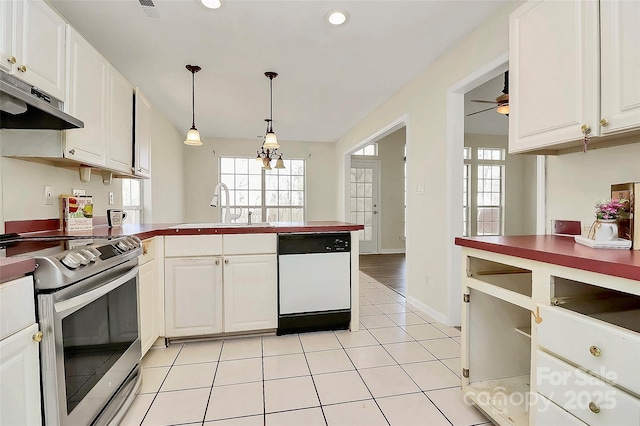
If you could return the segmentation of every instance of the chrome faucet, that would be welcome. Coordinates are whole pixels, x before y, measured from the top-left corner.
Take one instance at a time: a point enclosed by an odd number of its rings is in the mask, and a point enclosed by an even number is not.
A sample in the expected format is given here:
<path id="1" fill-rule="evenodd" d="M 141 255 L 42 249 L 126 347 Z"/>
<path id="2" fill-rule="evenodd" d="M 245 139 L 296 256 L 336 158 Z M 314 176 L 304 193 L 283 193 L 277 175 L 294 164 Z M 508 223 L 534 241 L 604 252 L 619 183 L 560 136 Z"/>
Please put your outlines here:
<path id="1" fill-rule="evenodd" d="M 226 211 L 223 222 L 227 223 L 231 223 L 231 221 L 239 218 L 241 214 L 239 213 L 231 213 L 230 208 L 230 202 L 228 186 L 221 182 L 216 185 L 213 197 L 210 204 L 213 207 L 218 207 L 221 215 L 222 211 L 221 206 L 219 202 L 220 191 L 221 187 L 224 190 L 226 198 L 226 206 L 225 204 Z"/>
<path id="2" fill-rule="evenodd" d="M 248 212 L 248 225 L 251 225 L 252 223 L 252 215 L 253 213 L 250 209 Z"/>

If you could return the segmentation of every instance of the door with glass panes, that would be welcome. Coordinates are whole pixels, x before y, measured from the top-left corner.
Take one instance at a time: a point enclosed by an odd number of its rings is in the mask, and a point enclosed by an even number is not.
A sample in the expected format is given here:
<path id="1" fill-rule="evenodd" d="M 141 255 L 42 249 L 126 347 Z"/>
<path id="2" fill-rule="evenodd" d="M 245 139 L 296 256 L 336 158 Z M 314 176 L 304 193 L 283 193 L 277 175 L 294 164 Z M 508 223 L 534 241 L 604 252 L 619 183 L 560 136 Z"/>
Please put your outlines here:
<path id="1" fill-rule="evenodd" d="M 360 241 L 360 253 L 374 253 L 378 252 L 378 225 L 379 201 L 378 197 L 379 177 L 379 161 L 352 160 L 350 172 L 350 198 L 349 215 L 348 220 L 353 223 L 364 225 L 364 229 L 359 231 Z"/>

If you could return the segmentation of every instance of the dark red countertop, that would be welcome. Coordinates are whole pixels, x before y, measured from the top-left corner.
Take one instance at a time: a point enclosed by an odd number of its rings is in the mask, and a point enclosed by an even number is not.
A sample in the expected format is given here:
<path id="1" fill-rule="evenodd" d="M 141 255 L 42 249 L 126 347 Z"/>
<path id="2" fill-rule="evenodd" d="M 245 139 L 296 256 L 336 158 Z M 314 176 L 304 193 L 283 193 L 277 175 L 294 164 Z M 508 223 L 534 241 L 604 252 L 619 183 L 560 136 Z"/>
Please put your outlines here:
<path id="1" fill-rule="evenodd" d="M 565 236 L 541 235 L 532 236 L 516 236 L 464 237 L 455 239 L 455 244 L 461 246 L 497 253 L 593 272 L 640 281 L 640 250 L 600 249 L 592 248 L 576 243 L 573 237 Z"/>
<path id="2" fill-rule="evenodd" d="M 249 227 L 245 226 L 231 227 L 176 229 L 169 228 L 178 224 L 174 223 L 131 225 L 111 228 L 106 225 L 93 226 L 93 230 L 68 232 L 57 230 L 50 230 L 20 234 L 24 237 L 65 237 L 69 236 L 76 237 L 99 238 L 127 235 L 134 235 L 142 239 L 158 236 L 175 235 L 198 235 L 266 233 L 329 232 L 338 232 L 351 231 L 363 229 L 363 225 L 334 221 L 311 221 L 307 222 L 277 222 L 265 227 L 253 226 Z M 34 270 L 34 260 L 27 258 L 8 257 L 0 259 L 0 283 L 22 276 Z"/>

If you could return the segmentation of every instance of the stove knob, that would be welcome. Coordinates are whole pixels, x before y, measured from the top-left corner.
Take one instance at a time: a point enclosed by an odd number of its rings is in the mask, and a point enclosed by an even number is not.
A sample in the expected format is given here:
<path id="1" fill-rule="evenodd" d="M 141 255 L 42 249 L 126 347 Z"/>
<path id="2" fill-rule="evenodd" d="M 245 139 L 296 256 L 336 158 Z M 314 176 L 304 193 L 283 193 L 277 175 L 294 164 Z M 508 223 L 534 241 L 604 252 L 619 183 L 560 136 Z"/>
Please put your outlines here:
<path id="1" fill-rule="evenodd" d="M 74 253 L 79 257 L 81 265 L 86 265 L 90 263 L 90 257 L 84 253 L 81 250 Z"/>
<path id="2" fill-rule="evenodd" d="M 97 249 L 94 247 L 88 247 L 85 249 L 94 255 L 96 260 L 99 259 L 102 253 Z"/>
<path id="3" fill-rule="evenodd" d="M 127 237 L 127 241 L 131 244 L 132 248 L 132 249 L 136 249 L 140 247 L 140 245 L 137 240 L 131 237 Z"/>
<path id="4" fill-rule="evenodd" d="M 116 245 L 116 246 L 120 251 L 125 252 L 129 250 L 129 246 L 122 241 L 119 241 Z"/>
<path id="5" fill-rule="evenodd" d="M 77 257 L 78 256 L 74 256 L 74 253 L 69 253 L 61 259 L 61 262 L 66 266 L 71 269 L 75 269 L 80 266 L 80 262 Z"/>
<path id="6" fill-rule="evenodd" d="M 80 255 L 88 259 L 90 263 L 91 262 L 95 262 L 96 261 L 98 257 L 93 253 L 87 249 L 81 249 L 79 252 Z"/>

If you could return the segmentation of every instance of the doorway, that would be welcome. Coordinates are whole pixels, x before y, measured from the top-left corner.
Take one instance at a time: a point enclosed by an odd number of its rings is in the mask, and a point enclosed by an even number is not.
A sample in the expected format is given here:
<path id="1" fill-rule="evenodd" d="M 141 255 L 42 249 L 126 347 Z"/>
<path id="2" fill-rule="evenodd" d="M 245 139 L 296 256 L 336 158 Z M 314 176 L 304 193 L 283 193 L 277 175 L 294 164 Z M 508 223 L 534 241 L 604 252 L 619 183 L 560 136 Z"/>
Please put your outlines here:
<path id="1" fill-rule="evenodd" d="M 380 175 L 380 162 L 376 160 L 358 160 L 352 159 L 350 171 L 349 190 L 350 197 L 349 210 L 350 222 L 363 225 L 364 229 L 359 231 L 360 235 L 360 254 L 378 253 L 379 249 L 378 245 L 379 227 L 379 197 Z"/>

